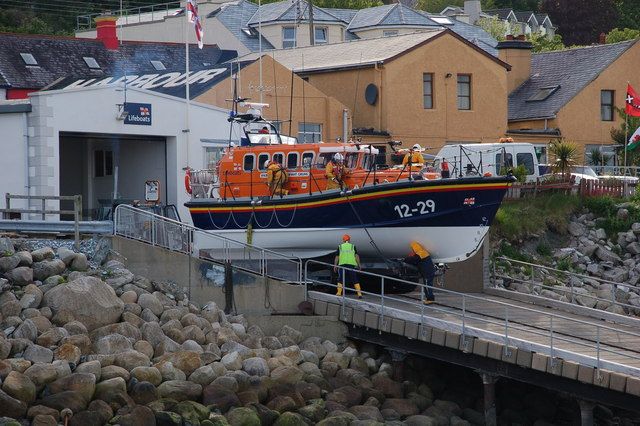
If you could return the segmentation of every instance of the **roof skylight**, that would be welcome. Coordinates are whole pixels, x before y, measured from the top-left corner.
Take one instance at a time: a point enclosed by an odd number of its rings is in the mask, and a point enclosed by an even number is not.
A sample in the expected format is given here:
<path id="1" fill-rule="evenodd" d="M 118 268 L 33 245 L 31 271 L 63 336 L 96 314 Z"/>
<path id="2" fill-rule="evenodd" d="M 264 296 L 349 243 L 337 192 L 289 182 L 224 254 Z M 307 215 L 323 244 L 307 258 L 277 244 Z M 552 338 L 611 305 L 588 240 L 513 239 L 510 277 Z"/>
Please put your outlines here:
<path id="1" fill-rule="evenodd" d="M 166 70 L 166 68 L 164 64 L 160 61 L 156 60 L 151 60 L 150 62 L 156 71 L 161 71 Z"/>
<path id="2" fill-rule="evenodd" d="M 528 102 L 542 101 L 545 100 L 551 96 L 554 92 L 558 90 L 560 86 L 548 86 L 550 87 L 545 87 L 538 89 L 538 91 L 528 98 L 527 101 Z"/>
<path id="3" fill-rule="evenodd" d="M 26 65 L 38 65 L 37 61 L 33 55 L 29 53 L 20 53 L 20 55 L 22 59 Z"/>
<path id="4" fill-rule="evenodd" d="M 91 69 L 100 69 L 101 67 L 93 57 L 83 57 L 83 59 L 87 66 Z"/>

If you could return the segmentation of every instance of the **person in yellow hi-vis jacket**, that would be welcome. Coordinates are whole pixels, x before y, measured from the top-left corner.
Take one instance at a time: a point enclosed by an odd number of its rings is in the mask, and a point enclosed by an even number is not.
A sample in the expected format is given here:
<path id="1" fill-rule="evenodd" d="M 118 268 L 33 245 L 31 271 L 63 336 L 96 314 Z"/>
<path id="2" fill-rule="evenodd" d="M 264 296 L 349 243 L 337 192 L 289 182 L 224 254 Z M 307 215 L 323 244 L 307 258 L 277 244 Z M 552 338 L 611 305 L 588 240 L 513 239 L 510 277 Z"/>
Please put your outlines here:
<path id="1" fill-rule="evenodd" d="M 410 245 L 412 252 L 408 257 L 404 259 L 405 263 L 411 264 L 417 267 L 425 285 L 426 297 L 423 302 L 428 305 L 433 303 L 435 300 L 433 292 L 433 283 L 435 275 L 435 265 L 434 265 L 429 252 L 420 244 L 416 241 L 412 241 Z"/>
<path id="2" fill-rule="evenodd" d="M 407 166 L 411 167 L 412 169 L 416 168 L 418 170 L 424 167 L 425 160 L 421 152 L 422 148 L 419 144 L 415 144 L 410 148 L 408 153 L 404 156 L 402 164 L 406 167 Z"/>
<path id="3" fill-rule="evenodd" d="M 344 189 L 344 182 L 343 180 L 348 172 L 347 171 L 344 165 L 344 156 L 337 152 L 327 164 L 325 170 L 325 176 L 327 179 L 327 185 L 326 190 L 337 189 Z"/>
<path id="4" fill-rule="evenodd" d="M 281 195 L 279 196 L 288 195 L 288 190 L 282 188 L 288 179 L 288 174 L 278 162 L 272 161 L 267 164 L 267 184 L 269 187 L 269 191 L 271 196 Z"/>
<path id="5" fill-rule="evenodd" d="M 337 254 L 334 261 L 334 272 L 339 270 L 337 296 L 341 296 L 344 288 L 345 294 L 347 285 L 351 284 L 356 291 L 358 298 L 362 298 L 361 286 L 360 286 L 356 270 L 348 270 L 337 267 L 342 266 L 355 269 L 356 268 L 360 269 L 360 259 L 355 246 L 350 242 L 351 238 L 347 233 L 343 237 L 343 243 L 339 245 Z"/>

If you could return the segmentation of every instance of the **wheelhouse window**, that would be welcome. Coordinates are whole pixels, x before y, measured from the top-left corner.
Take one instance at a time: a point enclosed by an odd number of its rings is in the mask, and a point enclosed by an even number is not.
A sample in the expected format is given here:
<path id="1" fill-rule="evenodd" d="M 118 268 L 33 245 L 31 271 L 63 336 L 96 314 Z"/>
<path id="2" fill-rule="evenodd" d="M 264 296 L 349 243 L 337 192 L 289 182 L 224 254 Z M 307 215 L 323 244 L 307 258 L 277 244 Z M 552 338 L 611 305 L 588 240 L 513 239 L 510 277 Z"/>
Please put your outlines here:
<path id="1" fill-rule="evenodd" d="M 601 121 L 614 121 L 614 90 L 601 90 Z"/>
<path id="2" fill-rule="evenodd" d="M 309 143 L 320 142 L 322 139 L 322 125 L 313 123 L 299 123 L 298 128 L 298 142 L 303 143 Z"/>
<path id="3" fill-rule="evenodd" d="M 273 154 L 273 161 L 281 165 L 283 164 L 284 160 L 284 154 L 282 153 L 277 153 Z"/>
<path id="4" fill-rule="evenodd" d="M 255 163 L 254 165 L 255 160 L 255 156 L 252 154 L 247 154 L 244 156 L 243 165 L 243 170 L 247 171 L 251 171 L 255 169 Z"/>
<path id="5" fill-rule="evenodd" d="M 282 47 L 286 49 L 287 48 L 295 48 L 296 46 L 296 27 L 283 27 L 282 32 L 282 38 L 283 40 Z"/>
<path id="6" fill-rule="evenodd" d="M 326 44 L 327 42 L 327 27 L 314 27 L 315 39 L 314 37 L 315 43 L 316 44 Z"/>
<path id="7" fill-rule="evenodd" d="M 304 152 L 302 155 L 302 168 L 305 169 L 309 169 L 313 163 L 314 156 L 314 152 Z"/>
<path id="8" fill-rule="evenodd" d="M 269 159 L 269 154 L 263 153 L 258 155 L 258 169 L 261 170 L 266 170 L 267 168 L 266 163 Z"/>
<path id="9" fill-rule="evenodd" d="M 433 109 L 433 73 L 423 73 L 423 109 Z"/>
<path id="10" fill-rule="evenodd" d="M 457 104 L 459 110 L 471 110 L 471 75 L 465 74 L 459 74 L 457 77 Z"/>
<path id="11" fill-rule="evenodd" d="M 289 169 L 296 169 L 298 166 L 298 153 L 294 152 L 292 152 L 287 155 L 287 163 L 286 168 Z"/>

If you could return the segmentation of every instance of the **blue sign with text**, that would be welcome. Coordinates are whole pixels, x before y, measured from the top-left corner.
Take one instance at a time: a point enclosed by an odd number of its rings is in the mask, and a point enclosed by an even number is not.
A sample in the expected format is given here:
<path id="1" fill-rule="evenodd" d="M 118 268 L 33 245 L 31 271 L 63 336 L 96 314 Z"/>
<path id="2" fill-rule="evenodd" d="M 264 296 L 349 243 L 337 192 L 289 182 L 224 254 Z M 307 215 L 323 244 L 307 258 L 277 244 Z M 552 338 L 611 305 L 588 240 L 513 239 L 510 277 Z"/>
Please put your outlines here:
<path id="1" fill-rule="evenodd" d="M 123 124 L 142 125 L 152 125 L 152 108 L 151 104 L 135 103 L 126 103 L 124 108 L 127 114 Z"/>

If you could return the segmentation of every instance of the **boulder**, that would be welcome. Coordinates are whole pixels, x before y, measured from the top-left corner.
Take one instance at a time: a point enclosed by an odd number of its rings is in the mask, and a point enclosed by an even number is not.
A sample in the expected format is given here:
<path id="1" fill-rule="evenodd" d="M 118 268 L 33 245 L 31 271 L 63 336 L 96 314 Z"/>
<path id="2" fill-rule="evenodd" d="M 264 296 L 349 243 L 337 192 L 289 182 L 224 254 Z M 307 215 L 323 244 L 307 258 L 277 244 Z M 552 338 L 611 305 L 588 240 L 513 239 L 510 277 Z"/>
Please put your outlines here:
<path id="1" fill-rule="evenodd" d="M 3 237 L 1 238 L 0 239 L 0 257 L 7 256 L 11 256 L 15 253 L 15 249 L 12 240 L 9 238 Z"/>
<path id="2" fill-rule="evenodd" d="M 201 367 L 197 369 L 189 376 L 188 380 L 199 384 L 204 387 L 210 384 L 217 376 L 213 369 L 210 365 L 206 365 Z"/>
<path id="3" fill-rule="evenodd" d="M 33 282 L 34 275 L 32 267 L 20 266 L 5 273 L 5 277 L 16 286 L 24 286 L 28 284 Z"/>
<path id="4" fill-rule="evenodd" d="M 418 408 L 415 403 L 411 401 L 406 399 L 396 398 L 387 398 L 382 405 L 381 409 L 390 409 L 394 410 L 402 417 L 407 417 L 415 415 L 419 413 Z"/>
<path id="5" fill-rule="evenodd" d="M 130 392 L 130 395 L 135 402 L 140 405 L 146 405 L 149 403 L 158 399 L 158 392 L 156 388 L 152 383 L 145 381 L 140 381 L 133 386 Z"/>
<path id="6" fill-rule="evenodd" d="M 4 380 L 2 384 L 2 390 L 12 397 L 21 401 L 27 404 L 30 404 L 35 401 L 36 393 L 36 388 L 32 381 L 28 377 L 21 373 L 12 370 Z"/>
<path id="7" fill-rule="evenodd" d="M 111 334 L 101 338 L 94 343 L 94 349 L 95 353 L 102 354 L 116 354 L 128 351 L 133 350 L 133 347 L 129 339 L 122 335 L 118 334 Z"/>
<path id="8" fill-rule="evenodd" d="M 261 424 L 260 419 L 255 411 L 249 408 L 241 407 L 243 408 L 235 408 L 231 410 L 227 413 L 226 417 L 228 421 L 231 426 L 260 426 Z"/>
<path id="9" fill-rule="evenodd" d="M 66 266 L 62 260 L 58 259 L 52 260 L 46 260 L 38 262 L 33 263 L 32 267 L 33 271 L 33 276 L 35 280 L 43 281 L 49 277 L 52 276 L 61 274 L 66 268 Z"/>
<path id="10" fill-rule="evenodd" d="M 37 339 L 38 330 L 35 324 L 31 319 L 27 319 L 21 324 L 18 327 L 13 333 L 13 337 L 17 339 L 26 339 L 33 342 Z"/>
<path id="11" fill-rule="evenodd" d="M 150 367 L 140 366 L 132 369 L 130 373 L 132 378 L 133 377 L 141 382 L 144 381 L 152 383 L 155 386 L 159 386 L 162 382 L 162 376 L 159 370 L 155 367 Z"/>
<path id="12" fill-rule="evenodd" d="M 96 399 L 104 401 L 112 407 L 118 407 L 126 405 L 130 399 L 127 394 L 126 381 L 120 377 L 102 381 L 96 385 L 94 397 Z"/>
<path id="13" fill-rule="evenodd" d="M 27 404 L 22 401 L 12 397 L 0 389 L 0 416 L 9 417 L 15 419 L 23 418 L 27 411 Z"/>
<path id="14" fill-rule="evenodd" d="M 615 264 L 621 263 L 621 259 L 617 254 L 610 250 L 600 245 L 595 252 L 595 256 L 599 259 L 604 262 L 611 262 Z"/>
<path id="15" fill-rule="evenodd" d="M 114 356 L 114 364 L 127 370 L 130 371 L 134 368 L 140 366 L 149 366 L 151 363 L 148 357 L 141 353 L 134 350 L 130 350 L 130 351 L 119 353 Z"/>
<path id="16" fill-rule="evenodd" d="M 141 294 L 138 299 L 138 305 L 145 309 L 149 309 L 154 315 L 159 316 L 163 313 L 164 307 L 158 298 L 152 294 Z"/>
<path id="17" fill-rule="evenodd" d="M 70 343 L 64 343 L 54 350 L 54 360 L 63 360 L 74 364 L 78 364 L 80 360 L 82 354 L 81 349 L 74 345 Z"/>
<path id="18" fill-rule="evenodd" d="M 54 313 L 64 310 L 72 312 L 75 318 L 86 326 L 89 331 L 108 324 L 116 323 L 124 309 L 124 303 L 118 298 L 113 290 L 98 278 L 86 276 L 77 279 L 66 284 L 57 286 L 45 293 L 42 304 L 51 308 Z"/>
<path id="19" fill-rule="evenodd" d="M 118 417 L 118 424 L 121 426 L 156 426 L 156 421 L 155 416 L 152 410 L 145 406 L 138 405 L 132 408 L 125 413 Z"/>
<path id="20" fill-rule="evenodd" d="M 24 289 L 24 294 L 20 300 L 20 303 L 23 309 L 32 308 L 38 308 L 42 300 L 43 296 L 42 290 L 36 286 L 32 284 L 28 284 Z"/>
<path id="21" fill-rule="evenodd" d="M 292 366 L 282 366 L 278 367 L 271 372 L 271 377 L 274 381 L 284 383 L 294 384 L 298 382 L 303 378 L 304 374 L 299 368 Z"/>
<path id="22" fill-rule="evenodd" d="M 199 400 L 203 390 L 201 385 L 191 382 L 183 380 L 170 380 L 162 383 L 158 388 L 159 397 L 175 399 L 176 401 L 193 400 Z"/>
<path id="23" fill-rule="evenodd" d="M 89 269 L 89 265 L 87 257 L 84 253 L 77 253 L 75 257 L 71 263 L 70 268 L 75 271 L 86 271 Z"/>
<path id="24" fill-rule="evenodd" d="M 212 384 L 204 388 L 202 402 L 213 410 L 215 409 L 219 410 L 223 413 L 227 412 L 232 407 L 239 407 L 243 405 L 233 390 L 217 384 Z"/>
<path id="25" fill-rule="evenodd" d="M 242 364 L 242 369 L 250 375 L 253 376 L 269 376 L 270 372 L 267 362 L 263 358 L 259 357 L 252 357 L 244 360 Z"/>
<path id="26" fill-rule="evenodd" d="M 1 257 L 0 258 L 0 272 L 7 272 L 17 267 L 20 263 L 20 258 L 16 255 L 11 256 Z"/>
<path id="27" fill-rule="evenodd" d="M 47 348 L 35 344 L 31 345 L 25 350 L 23 355 L 24 359 L 28 360 L 35 364 L 36 363 L 51 363 L 53 359 L 53 351 Z"/>
<path id="28" fill-rule="evenodd" d="M 55 254 L 52 248 L 50 247 L 42 247 L 44 248 L 37 249 L 31 252 L 31 255 L 34 262 L 40 262 L 46 260 L 50 260 L 55 258 Z"/>
<path id="29" fill-rule="evenodd" d="M 56 380 L 48 385 L 49 393 L 54 394 L 69 391 L 74 391 L 86 399 L 87 403 L 91 400 L 94 394 L 96 386 L 96 378 L 93 374 L 85 373 L 73 373 L 69 375 Z"/>

